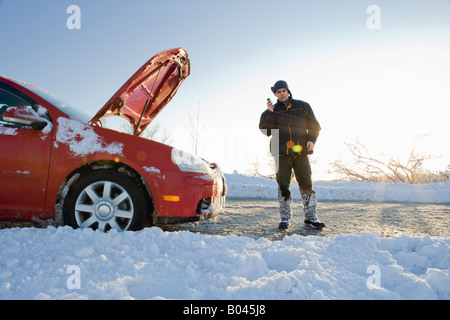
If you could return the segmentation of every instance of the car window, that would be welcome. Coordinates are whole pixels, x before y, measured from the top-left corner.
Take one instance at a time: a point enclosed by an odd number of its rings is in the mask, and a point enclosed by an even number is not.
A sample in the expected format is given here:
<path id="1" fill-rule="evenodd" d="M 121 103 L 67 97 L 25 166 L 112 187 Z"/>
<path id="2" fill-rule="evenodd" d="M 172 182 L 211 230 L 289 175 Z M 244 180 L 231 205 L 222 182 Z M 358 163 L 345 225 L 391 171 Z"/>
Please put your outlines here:
<path id="1" fill-rule="evenodd" d="M 5 88 L 0 88 L 0 116 L 2 116 L 4 111 L 9 107 L 14 106 L 22 106 L 31 107 L 33 103 L 30 101 L 25 100 L 25 99 L 17 94 L 10 91 Z M 6 122 L 2 121 L 2 117 L 0 117 L 0 124 L 11 126 Z"/>
<path id="2" fill-rule="evenodd" d="M 3 112 L 9 107 L 25 107 L 33 109 L 41 118 L 44 122 L 50 123 L 51 121 L 50 115 L 48 114 L 47 110 L 38 104 L 33 100 L 16 89 L 2 84 L 0 87 L 0 125 L 10 127 L 27 127 L 22 125 L 13 124 L 3 121 Z"/>
<path id="3" fill-rule="evenodd" d="M 28 101 L 17 95 L 9 91 L 2 88 L 0 88 L 0 107 L 5 106 L 31 106 L 32 102 L 28 100 Z"/>
<path id="4" fill-rule="evenodd" d="M 80 110 L 74 107 L 59 99 L 54 95 L 40 89 L 27 83 L 12 79 L 8 80 L 15 82 L 20 85 L 31 91 L 47 101 L 72 118 L 87 123 L 90 119 L 90 117 Z"/>

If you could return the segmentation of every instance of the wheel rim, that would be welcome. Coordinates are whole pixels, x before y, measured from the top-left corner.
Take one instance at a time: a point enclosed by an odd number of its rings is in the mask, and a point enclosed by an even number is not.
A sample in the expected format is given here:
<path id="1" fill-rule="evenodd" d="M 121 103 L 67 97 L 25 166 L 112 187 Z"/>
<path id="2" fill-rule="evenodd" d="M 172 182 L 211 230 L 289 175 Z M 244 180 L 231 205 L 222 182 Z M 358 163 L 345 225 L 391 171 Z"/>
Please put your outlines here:
<path id="1" fill-rule="evenodd" d="M 134 213 L 133 202 L 128 192 L 118 184 L 110 181 L 99 181 L 89 185 L 81 192 L 76 201 L 75 208 L 75 217 L 79 227 L 97 229 L 101 231 L 106 232 L 112 229 L 116 229 L 122 231 L 127 229 L 131 223 Z"/>

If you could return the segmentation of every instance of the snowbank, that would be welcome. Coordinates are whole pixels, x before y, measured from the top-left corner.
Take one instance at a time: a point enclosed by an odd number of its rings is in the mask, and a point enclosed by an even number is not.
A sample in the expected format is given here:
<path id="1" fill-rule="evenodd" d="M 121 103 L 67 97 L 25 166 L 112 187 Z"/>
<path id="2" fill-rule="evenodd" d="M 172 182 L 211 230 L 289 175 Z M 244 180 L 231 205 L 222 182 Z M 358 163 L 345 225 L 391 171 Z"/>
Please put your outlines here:
<path id="1" fill-rule="evenodd" d="M 110 232 L 106 234 L 88 229 L 74 230 L 69 227 L 49 227 L 45 229 L 31 228 L 0 229 L 0 299 L 240 299 L 450 299 L 450 241 L 449 237 L 417 237 L 405 235 L 386 239 L 375 233 L 341 235 L 336 237 L 286 236 L 281 242 L 230 235 L 225 237 L 205 235 L 188 232 L 165 232 L 155 227 L 136 232 Z M 449 184 L 418 185 L 420 186 L 350 183 L 316 183 L 315 188 L 321 200 L 390 201 L 449 203 Z M 272 198 L 276 195 L 276 182 L 265 179 L 247 177 L 240 175 L 227 175 L 229 197 L 249 197 Z"/>
<path id="2" fill-rule="evenodd" d="M 0 299 L 450 299 L 450 240 L 446 237 L 441 238 L 404 236 L 384 239 L 377 234 L 348 235 L 329 238 L 290 236 L 281 241 L 271 241 L 261 238 L 257 240 L 232 235 L 227 237 L 196 234 L 188 232 L 165 232 L 155 227 L 136 232 L 119 233 L 114 231 L 106 234 L 88 229 L 74 230 L 68 227 L 46 229 L 26 228 L 5 229 L 0 231 L 0 241 L 4 247 L 0 253 Z"/>
<path id="3" fill-rule="evenodd" d="M 434 203 L 445 204 L 450 203 L 450 182 L 442 183 L 420 184 L 401 184 L 358 182 L 314 182 L 314 190 L 316 191 L 319 201 L 361 201 L 390 202 Z M 277 194 L 277 185 L 276 181 L 264 178 L 254 177 L 250 177 L 239 174 L 225 174 L 227 182 L 228 190 L 227 198 L 255 198 L 272 199 L 276 200 Z M 300 199 L 300 194 L 298 185 L 292 185 L 291 190 L 293 198 Z"/>

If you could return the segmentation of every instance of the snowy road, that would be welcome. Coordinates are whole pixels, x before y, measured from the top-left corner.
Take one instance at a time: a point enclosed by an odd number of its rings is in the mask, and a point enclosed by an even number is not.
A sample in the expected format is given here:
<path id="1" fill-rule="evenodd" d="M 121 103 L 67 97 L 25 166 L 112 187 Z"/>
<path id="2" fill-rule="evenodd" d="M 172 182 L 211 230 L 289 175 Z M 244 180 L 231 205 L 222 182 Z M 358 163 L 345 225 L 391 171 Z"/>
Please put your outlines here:
<path id="1" fill-rule="evenodd" d="M 329 201 L 319 202 L 318 207 L 319 219 L 325 223 L 327 227 L 322 230 L 316 230 L 303 226 L 302 204 L 294 201 L 293 206 L 293 216 L 290 227 L 287 231 L 280 232 L 277 228 L 279 222 L 278 205 L 276 201 L 261 199 L 244 200 L 243 199 L 227 199 L 226 212 L 214 218 L 194 223 L 188 223 L 158 226 L 165 231 L 189 231 L 195 233 L 226 236 L 231 234 L 257 239 L 262 237 L 271 240 L 281 240 L 287 235 L 315 236 L 324 237 L 332 237 L 342 234 L 359 234 L 367 232 L 375 232 L 385 237 L 390 237 L 403 234 L 414 236 L 428 235 L 433 236 L 448 236 L 450 232 L 450 205 L 446 204 L 387 203 L 367 202 L 339 202 Z M 34 223 L 18 223 L 0 222 L 0 229 L 14 227 L 40 227 Z"/>
<path id="2" fill-rule="evenodd" d="M 322 230 L 314 230 L 303 226 L 302 204 L 297 201 L 293 205 L 293 217 L 291 221 L 291 226 L 286 232 L 279 232 L 277 228 L 279 220 L 278 205 L 277 201 L 263 200 L 249 200 L 227 199 L 227 205 L 226 212 L 214 218 L 196 223 L 189 223 L 176 225 L 164 226 L 162 230 L 171 231 L 179 231 L 184 230 L 206 234 L 226 236 L 232 234 L 251 237 L 256 239 L 263 237 L 272 240 L 281 240 L 284 236 L 295 234 L 305 236 L 309 235 L 320 236 L 335 236 L 339 234 L 360 234 L 364 232 L 375 232 L 387 237 L 403 234 L 418 236 L 424 235 L 437 236 L 449 235 L 450 227 L 450 205 L 444 204 L 387 203 L 363 202 L 319 202 L 318 207 L 319 219 L 328 226 Z"/>

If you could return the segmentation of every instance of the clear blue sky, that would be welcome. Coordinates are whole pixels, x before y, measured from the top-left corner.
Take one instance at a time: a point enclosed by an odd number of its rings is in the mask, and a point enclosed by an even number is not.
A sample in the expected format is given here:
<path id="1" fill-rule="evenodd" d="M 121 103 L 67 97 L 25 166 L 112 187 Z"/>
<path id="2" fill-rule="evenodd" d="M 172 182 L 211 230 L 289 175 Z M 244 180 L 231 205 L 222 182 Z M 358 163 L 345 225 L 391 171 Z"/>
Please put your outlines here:
<path id="1" fill-rule="evenodd" d="M 245 171 L 253 161 L 266 162 L 268 140 L 256 128 L 267 97 L 271 97 L 270 86 L 278 79 L 287 80 L 295 97 L 310 102 L 323 129 L 314 154 L 316 179 L 325 178 L 329 162 L 346 156 L 343 143 L 358 139 L 378 151 L 401 157 L 408 153 L 417 135 L 430 134 L 421 141 L 424 152 L 441 156 L 439 166 L 442 170 L 450 161 L 448 142 L 450 132 L 447 124 L 450 112 L 450 0 L 344 1 L 289 1 L 239 0 L 216 1 L 60 0 L 0 0 L 0 38 L 3 46 L 0 52 L 0 74 L 32 83 L 93 115 L 140 66 L 157 52 L 176 47 L 184 47 L 191 57 L 191 75 L 182 85 L 177 95 L 156 120 L 173 133 L 174 145 L 189 151 L 190 146 L 185 139 L 187 118 L 200 105 L 206 124 L 200 156 L 221 163 L 226 173 L 234 170 Z M 65 9 L 74 4 L 81 8 L 81 30 L 69 30 L 65 23 L 70 16 Z M 370 30 L 365 23 L 372 15 L 366 11 L 371 4 L 380 8 L 380 29 Z"/>

